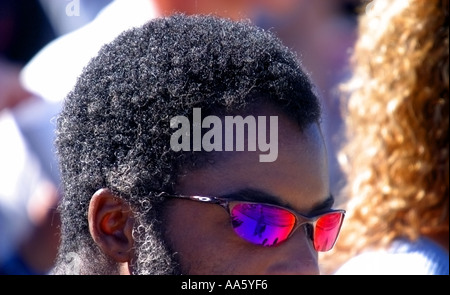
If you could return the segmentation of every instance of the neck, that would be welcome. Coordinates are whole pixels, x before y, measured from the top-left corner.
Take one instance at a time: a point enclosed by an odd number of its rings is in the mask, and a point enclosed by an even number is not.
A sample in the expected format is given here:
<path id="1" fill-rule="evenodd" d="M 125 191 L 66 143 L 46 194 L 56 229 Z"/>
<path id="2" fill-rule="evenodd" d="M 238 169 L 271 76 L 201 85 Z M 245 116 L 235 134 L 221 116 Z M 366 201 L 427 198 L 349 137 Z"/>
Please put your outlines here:
<path id="1" fill-rule="evenodd" d="M 126 262 L 122 263 L 120 263 L 119 266 L 119 274 L 122 275 L 131 275 L 130 268 L 129 269 L 129 264 Z"/>

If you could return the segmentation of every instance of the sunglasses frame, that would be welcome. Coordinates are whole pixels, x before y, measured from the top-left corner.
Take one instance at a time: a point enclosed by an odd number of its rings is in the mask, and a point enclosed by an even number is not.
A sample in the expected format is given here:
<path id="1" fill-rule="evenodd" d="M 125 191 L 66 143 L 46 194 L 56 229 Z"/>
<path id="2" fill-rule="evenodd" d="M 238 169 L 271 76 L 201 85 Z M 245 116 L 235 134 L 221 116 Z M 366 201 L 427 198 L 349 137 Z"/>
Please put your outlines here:
<path id="1" fill-rule="evenodd" d="M 288 211 L 295 216 L 295 224 L 288 235 L 284 240 L 280 242 L 275 245 L 276 246 L 282 243 L 288 239 L 292 236 L 294 232 L 303 225 L 312 225 L 312 230 L 310 233 L 310 238 L 313 242 L 314 247 L 316 248 L 314 242 L 314 231 L 318 220 L 325 215 L 336 213 L 341 214 L 341 219 L 338 231 L 335 239 L 332 246 L 327 250 L 320 250 L 316 249 L 316 251 L 325 252 L 331 250 L 334 246 L 339 236 L 340 230 L 342 226 L 346 211 L 342 209 L 331 209 L 314 216 L 307 216 L 288 208 L 272 204 L 246 201 L 235 199 L 224 198 L 209 196 L 188 195 L 174 194 L 162 193 L 158 196 L 176 198 L 218 205 L 225 209 L 231 218 L 230 202 L 235 202 L 251 204 L 258 204 L 277 208 Z M 255 245 L 259 245 L 247 240 L 240 236 L 236 233 L 240 238 L 245 240 Z M 307 233 L 309 229 L 306 227 Z"/>

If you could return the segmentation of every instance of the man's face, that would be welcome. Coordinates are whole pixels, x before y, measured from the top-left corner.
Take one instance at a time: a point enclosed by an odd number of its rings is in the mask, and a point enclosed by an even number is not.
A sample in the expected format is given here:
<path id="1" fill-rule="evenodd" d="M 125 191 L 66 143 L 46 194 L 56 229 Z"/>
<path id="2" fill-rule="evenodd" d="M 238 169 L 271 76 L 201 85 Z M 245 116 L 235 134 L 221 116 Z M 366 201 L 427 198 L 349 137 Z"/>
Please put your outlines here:
<path id="1" fill-rule="evenodd" d="M 185 195 L 221 196 L 250 189 L 272 197 L 275 202 L 305 215 L 314 214 L 317 210 L 332 206 L 328 201 L 330 196 L 327 171 L 326 152 L 321 132 L 317 124 L 311 124 L 302 134 L 297 125 L 279 113 L 265 109 L 263 115 L 278 116 L 278 158 L 272 162 L 260 162 L 260 152 L 248 151 L 238 151 L 220 152 L 213 163 L 196 170 L 189 171 L 180 178 L 178 192 Z M 173 250 L 177 254 L 183 273 L 188 274 L 319 274 L 318 256 L 311 240 L 302 226 L 287 240 L 274 247 L 265 247 L 252 244 L 237 236 L 231 225 L 230 216 L 224 208 L 218 205 L 179 199 L 170 199 L 166 219 L 166 236 Z M 266 199 L 262 200 L 256 194 L 253 202 L 271 202 Z"/>

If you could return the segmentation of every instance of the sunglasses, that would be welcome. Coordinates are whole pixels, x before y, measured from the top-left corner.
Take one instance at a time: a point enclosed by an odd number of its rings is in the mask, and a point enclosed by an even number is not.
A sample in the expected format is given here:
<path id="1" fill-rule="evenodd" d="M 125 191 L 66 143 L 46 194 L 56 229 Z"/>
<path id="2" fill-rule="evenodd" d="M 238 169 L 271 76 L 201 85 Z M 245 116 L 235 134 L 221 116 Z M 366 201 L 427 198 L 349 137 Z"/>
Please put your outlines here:
<path id="1" fill-rule="evenodd" d="M 228 212 L 231 218 L 231 224 L 234 231 L 241 238 L 253 244 L 269 247 L 278 245 L 289 238 L 300 226 L 304 225 L 309 236 L 312 240 L 316 251 L 324 252 L 332 249 L 338 237 L 345 214 L 345 210 L 330 210 L 315 216 L 306 216 L 298 213 L 286 208 L 269 204 L 240 201 L 216 197 L 204 196 L 171 195 L 163 192 L 163 196 L 168 197 L 185 199 L 207 203 L 220 205 Z"/>

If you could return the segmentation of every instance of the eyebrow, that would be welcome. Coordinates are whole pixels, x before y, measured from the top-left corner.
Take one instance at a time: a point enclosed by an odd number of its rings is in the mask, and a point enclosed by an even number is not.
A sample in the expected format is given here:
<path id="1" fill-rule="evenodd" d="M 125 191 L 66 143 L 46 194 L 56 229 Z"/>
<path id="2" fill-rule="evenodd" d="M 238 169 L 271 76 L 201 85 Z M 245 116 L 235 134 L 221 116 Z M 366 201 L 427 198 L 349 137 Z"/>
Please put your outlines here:
<path id="1" fill-rule="evenodd" d="M 244 189 L 220 196 L 222 198 L 238 201 L 243 201 L 259 203 L 265 203 L 278 206 L 284 207 L 292 210 L 297 212 L 298 210 L 294 209 L 289 203 L 283 202 L 281 198 L 277 196 L 272 195 L 263 191 L 254 189 Z M 330 194 L 325 200 L 318 203 L 313 206 L 308 212 L 310 214 L 314 214 L 323 211 L 331 209 L 335 201 L 334 196 Z"/>

